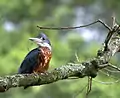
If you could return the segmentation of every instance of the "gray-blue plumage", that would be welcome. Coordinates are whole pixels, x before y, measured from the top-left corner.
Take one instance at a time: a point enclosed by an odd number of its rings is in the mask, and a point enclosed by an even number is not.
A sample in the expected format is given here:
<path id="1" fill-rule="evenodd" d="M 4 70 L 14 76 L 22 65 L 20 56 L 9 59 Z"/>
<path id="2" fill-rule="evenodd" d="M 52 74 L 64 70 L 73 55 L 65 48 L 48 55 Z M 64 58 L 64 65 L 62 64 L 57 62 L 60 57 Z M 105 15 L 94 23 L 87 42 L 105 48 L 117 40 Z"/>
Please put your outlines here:
<path id="1" fill-rule="evenodd" d="M 38 65 L 38 57 L 40 53 L 40 50 L 38 48 L 34 48 L 36 49 L 31 50 L 24 59 L 20 66 L 20 67 L 18 71 L 19 74 L 32 73 L 34 68 Z"/>

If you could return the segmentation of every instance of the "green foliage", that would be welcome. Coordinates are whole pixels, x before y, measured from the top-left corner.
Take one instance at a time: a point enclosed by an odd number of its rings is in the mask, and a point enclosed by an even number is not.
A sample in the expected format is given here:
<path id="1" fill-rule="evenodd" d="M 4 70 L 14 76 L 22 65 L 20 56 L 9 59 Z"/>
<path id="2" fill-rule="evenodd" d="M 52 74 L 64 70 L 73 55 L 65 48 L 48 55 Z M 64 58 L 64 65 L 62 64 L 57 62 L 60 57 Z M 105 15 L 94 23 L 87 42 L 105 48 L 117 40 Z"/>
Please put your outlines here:
<path id="1" fill-rule="evenodd" d="M 0 13 L 1 11 L 0 18 L 0 75 L 14 74 L 18 72 L 17 71 L 22 61 L 27 53 L 36 46 L 31 42 L 29 42 L 28 38 L 32 36 L 36 36 L 39 32 L 43 32 L 47 34 L 49 37 L 51 41 L 53 49 L 52 48 L 53 54 L 53 55 L 52 59 L 50 63 L 50 69 L 48 70 L 52 70 L 53 68 L 61 66 L 63 64 L 71 62 L 78 62 L 76 57 L 75 55 L 76 53 L 80 61 L 81 62 L 85 60 L 88 60 L 93 57 L 96 56 L 97 50 L 101 47 L 100 43 L 92 41 L 88 42 L 87 42 L 82 38 L 80 34 L 75 31 L 60 31 L 40 30 L 36 27 L 37 25 L 48 26 L 69 26 L 73 25 L 75 18 L 75 8 L 76 8 L 81 5 L 84 6 L 94 3 L 95 0 L 87 0 L 89 1 L 81 0 L 58 0 L 60 1 L 54 0 L 8 0 L 0 0 Z M 34 98 L 39 98 L 37 97 L 44 98 L 73 98 L 73 96 L 77 96 L 76 98 L 83 98 L 84 95 L 85 97 L 85 90 L 82 92 L 79 91 L 87 84 L 87 78 L 83 78 L 85 79 L 59 81 L 59 82 L 51 84 L 38 87 L 32 87 L 25 90 L 22 89 L 24 88 L 15 88 L 9 90 L 9 91 L 0 94 L 0 98 Z M 92 91 L 89 98 L 96 98 L 96 96 L 100 98 L 108 98 L 106 97 L 113 98 L 117 98 L 118 95 L 119 97 L 119 88 L 116 83 L 116 85 L 106 86 L 104 85 L 99 83 L 93 82 L 94 87 L 93 85 Z M 112 8 L 117 5 L 116 10 L 119 6 L 119 0 L 106 0 L 105 3 L 107 6 L 107 8 Z M 6 22 L 12 22 L 14 25 L 14 30 L 10 31 L 7 31 L 4 26 L 5 21 Z M 108 77 L 103 75 L 99 74 L 100 76 L 96 79 L 101 81 L 103 80 L 108 81 Z M 117 56 L 111 60 L 116 64 L 119 62 L 119 59 L 115 59 L 119 56 Z M 110 81 L 115 81 L 115 80 L 110 78 Z M 77 95 L 79 92 L 78 97 Z"/>

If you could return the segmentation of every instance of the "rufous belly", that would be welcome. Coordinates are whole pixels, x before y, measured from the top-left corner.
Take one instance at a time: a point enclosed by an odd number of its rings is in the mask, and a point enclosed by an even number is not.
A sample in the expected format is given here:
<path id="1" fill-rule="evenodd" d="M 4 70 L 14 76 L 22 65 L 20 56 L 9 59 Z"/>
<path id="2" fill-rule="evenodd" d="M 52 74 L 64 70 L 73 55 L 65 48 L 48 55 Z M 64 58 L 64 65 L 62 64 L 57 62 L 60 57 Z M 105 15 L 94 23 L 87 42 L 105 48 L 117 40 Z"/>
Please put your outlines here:
<path id="1" fill-rule="evenodd" d="M 43 73 L 47 71 L 49 67 L 49 64 L 52 54 L 50 50 L 48 48 L 44 47 L 45 48 L 41 48 L 41 54 L 39 54 L 38 60 L 38 64 L 34 70 L 33 72 L 38 73 Z"/>

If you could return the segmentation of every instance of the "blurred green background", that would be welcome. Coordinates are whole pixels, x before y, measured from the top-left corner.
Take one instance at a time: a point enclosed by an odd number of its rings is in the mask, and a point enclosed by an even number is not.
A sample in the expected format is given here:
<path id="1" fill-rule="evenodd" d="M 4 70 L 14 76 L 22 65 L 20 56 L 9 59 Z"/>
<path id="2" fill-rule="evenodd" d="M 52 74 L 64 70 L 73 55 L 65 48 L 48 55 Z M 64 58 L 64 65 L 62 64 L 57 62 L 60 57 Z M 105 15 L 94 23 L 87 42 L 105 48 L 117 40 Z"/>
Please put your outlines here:
<path id="1" fill-rule="evenodd" d="M 32 49 L 36 47 L 36 45 L 28 40 L 27 38 L 37 36 L 41 32 L 46 33 L 51 41 L 53 49 L 53 56 L 51 61 L 49 70 L 59 67 L 69 62 L 78 62 L 76 59 L 75 54 L 77 54 L 79 58 L 80 62 L 87 60 L 96 56 L 97 51 L 100 47 L 106 36 L 108 30 L 99 23 L 88 27 L 75 30 L 63 30 L 59 31 L 51 30 L 40 30 L 36 27 L 37 25 L 44 26 L 58 27 L 63 26 L 74 26 L 87 24 L 92 22 L 100 18 L 107 23 L 111 25 L 111 15 L 116 15 L 118 23 L 120 20 L 119 15 L 120 17 L 120 0 L 0 0 L 0 74 L 1 76 L 13 74 L 17 73 L 19 67 L 26 54 Z M 31 87 L 25 90 L 22 88 L 13 88 L 4 93 L 0 93 L 0 98 L 85 98 L 85 88 L 82 93 L 81 91 L 87 83 L 87 77 L 81 79 L 72 79 L 61 81 L 54 83 L 37 87 Z M 115 81 L 119 79 L 119 73 L 110 73 L 106 70 L 102 70 L 94 80 L 92 90 L 88 98 L 118 98 L 120 95 L 119 90 L 120 92 L 120 86 L 119 82 L 108 85 L 99 83 L 98 81 L 102 81 L 107 82 Z M 120 60 L 120 55 L 118 54 L 112 58 L 111 62 L 119 66 Z"/>

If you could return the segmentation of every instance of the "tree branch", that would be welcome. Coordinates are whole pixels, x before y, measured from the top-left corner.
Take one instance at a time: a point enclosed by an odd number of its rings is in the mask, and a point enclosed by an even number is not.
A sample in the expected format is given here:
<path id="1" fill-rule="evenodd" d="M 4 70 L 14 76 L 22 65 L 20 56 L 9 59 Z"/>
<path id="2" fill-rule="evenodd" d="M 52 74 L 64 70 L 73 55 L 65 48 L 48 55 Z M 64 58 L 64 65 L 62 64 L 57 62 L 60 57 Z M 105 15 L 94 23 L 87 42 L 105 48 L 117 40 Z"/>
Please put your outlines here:
<path id="1" fill-rule="evenodd" d="M 98 52 L 96 57 L 88 61 L 85 61 L 81 63 L 76 64 L 72 63 L 69 63 L 62 66 L 58 68 L 56 68 L 51 71 L 45 73 L 37 74 L 19 74 L 11 75 L 0 77 L 0 92 L 4 92 L 8 90 L 9 88 L 16 87 L 34 86 L 43 85 L 43 84 L 47 84 L 55 82 L 59 80 L 63 80 L 68 78 L 71 77 L 77 77 L 82 78 L 86 76 L 89 76 L 93 78 L 96 77 L 99 70 L 108 66 L 109 66 L 109 62 L 111 57 L 116 53 L 119 51 L 120 44 L 119 29 L 119 25 L 116 25 L 111 28 L 113 29 L 109 31 L 108 36 L 110 33 L 110 37 L 105 39 L 107 39 L 107 41 L 105 41 L 103 46 Z M 114 67 L 117 69 L 115 66 Z M 111 32 L 112 30 L 112 34 Z"/>
<path id="2" fill-rule="evenodd" d="M 44 29 L 55 30 L 64 30 L 73 29 L 77 29 L 90 26 L 91 25 L 98 23 L 100 23 L 110 31 L 111 31 L 111 28 L 101 20 L 99 19 L 95 21 L 86 25 L 81 26 L 77 26 L 65 27 L 50 27 L 40 26 L 36 26 L 40 29 Z"/>
<path id="3" fill-rule="evenodd" d="M 12 75 L 8 76 L 0 77 L 0 92 L 3 92 L 9 89 L 10 88 L 14 87 L 29 86 L 34 86 L 38 85 L 47 84 L 58 81 L 59 80 L 68 79 L 66 78 L 73 77 L 77 77 L 81 78 L 86 76 L 91 73 L 88 71 L 93 70 L 92 66 L 89 65 L 92 65 L 91 62 L 87 62 L 89 63 L 76 64 L 70 63 L 63 66 L 59 68 L 57 68 L 53 70 L 50 72 L 43 73 L 38 75 L 36 74 L 20 74 Z M 88 67 L 85 66 L 90 66 L 89 67 L 89 70 Z"/>

